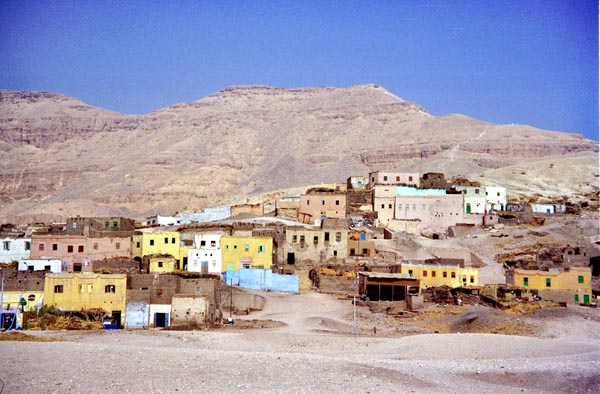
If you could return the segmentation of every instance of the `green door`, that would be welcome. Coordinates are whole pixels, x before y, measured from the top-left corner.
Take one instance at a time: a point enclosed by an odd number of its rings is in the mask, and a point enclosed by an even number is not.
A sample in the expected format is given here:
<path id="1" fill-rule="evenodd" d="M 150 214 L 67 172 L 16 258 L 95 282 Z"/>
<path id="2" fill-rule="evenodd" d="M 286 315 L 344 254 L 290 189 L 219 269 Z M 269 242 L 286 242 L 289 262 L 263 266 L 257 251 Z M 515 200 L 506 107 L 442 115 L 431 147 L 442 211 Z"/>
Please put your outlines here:
<path id="1" fill-rule="evenodd" d="M 466 213 L 469 214 L 471 213 L 471 205 L 472 204 L 468 203 L 466 205 Z"/>
<path id="2" fill-rule="evenodd" d="M 585 304 L 589 304 L 590 302 L 590 295 L 588 294 L 584 294 L 583 297 L 583 303 Z"/>

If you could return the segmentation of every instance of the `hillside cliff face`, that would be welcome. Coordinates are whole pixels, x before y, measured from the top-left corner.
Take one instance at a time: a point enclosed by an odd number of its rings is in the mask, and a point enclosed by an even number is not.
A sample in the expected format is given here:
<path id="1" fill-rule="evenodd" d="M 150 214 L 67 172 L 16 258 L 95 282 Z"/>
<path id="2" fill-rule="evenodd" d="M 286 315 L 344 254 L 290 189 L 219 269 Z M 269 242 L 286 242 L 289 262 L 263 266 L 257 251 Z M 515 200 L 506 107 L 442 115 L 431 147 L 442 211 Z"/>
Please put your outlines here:
<path id="1" fill-rule="evenodd" d="M 417 104 L 406 101 L 375 85 L 363 85 L 347 88 L 318 87 L 314 88 L 282 89 L 263 86 L 231 86 L 198 101 L 173 105 L 145 115 L 126 115 L 94 107 L 72 98 L 55 93 L 0 91 L 0 218 L 5 221 L 45 220 L 78 214 L 87 215 L 120 214 L 139 218 L 149 214 L 201 209 L 205 206 L 226 202 L 226 198 L 237 198 L 281 188 L 332 181 L 344 182 L 349 175 L 366 174 L 371 170 L 443 171 L 450 175 L 467 176 L 543 158 L 598 151 L 598 144 L 579 135 L 545 131 L 522 125 L 496 125 L 460 115 L 433 116 Z"/>

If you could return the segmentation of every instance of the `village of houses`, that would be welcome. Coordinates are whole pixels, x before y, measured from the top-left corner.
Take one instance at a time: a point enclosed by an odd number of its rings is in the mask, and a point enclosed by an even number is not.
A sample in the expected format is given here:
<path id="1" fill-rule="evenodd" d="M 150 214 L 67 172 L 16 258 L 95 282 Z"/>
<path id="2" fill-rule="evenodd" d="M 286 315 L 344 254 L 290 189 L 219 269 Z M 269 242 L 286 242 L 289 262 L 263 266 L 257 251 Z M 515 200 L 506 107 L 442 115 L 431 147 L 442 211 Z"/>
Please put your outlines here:
<path id="1" fill-rule="evenodd" d="M 557 258 L 570 264 L 541 269 L 505 266 L 505 276 L 496 281 L 480 281 L 480 270 L 486 265 L 466 248 L 436 247 L 436 242 L 455 237 L 463 237 L 475 228 L 487 231 L 541 221 L 551 216 L 567 214 L 569 207 L 563 202 L 552 204 L 528 204 L 511 202 L 504 187 L 488 186 L 462 179 L 447 180 L 442 173 L 395 173 L 378 171 L 365 176 L 351 176 L 345 185 L 324 185 L 311 188 L 299 196 L 277 198 L 273 201 L 207 208 L 203 212 L 149 217 L 143 224 L 124 217 L 71 217 L 65 223 L 33 224 L 26 226 L 3 225 L 1 235 L 0 262 L 2 266 L 2 330 L 47 328 L 36 318 L 41 312 L 51 310 L 96 321 L 96 328 L 156 329 L 161 328 L 212 328 L 234 324 L 237 316 L 250 314 L 264 306 L 263 292 L 301 293 L 315 291 L 333 294 L 379 311 L 416 313 L 429 305 L 443 303 L 479 302 L 501 307 L 512 301 L 535 302 L 541 299 L 567 305 L 596 306 L 597 289 L 593 289 L 592 271 L 598 276 L 598 253 L 594 243 L 565 246 Z M 428 239 L 427 248 L 411 242 L 411 236 Z"/>

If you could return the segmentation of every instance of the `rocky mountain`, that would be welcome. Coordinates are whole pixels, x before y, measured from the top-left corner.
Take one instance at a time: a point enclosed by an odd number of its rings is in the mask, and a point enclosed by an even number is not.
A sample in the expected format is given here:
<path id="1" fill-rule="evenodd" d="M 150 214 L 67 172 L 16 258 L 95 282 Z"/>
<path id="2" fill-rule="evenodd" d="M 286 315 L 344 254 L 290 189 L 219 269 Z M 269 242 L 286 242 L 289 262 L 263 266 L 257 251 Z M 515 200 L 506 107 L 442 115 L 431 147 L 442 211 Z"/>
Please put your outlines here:
<path id="1" fill-rule="evenodd" d="M 279 189 L 331 181 L 344 182 L 349 175 L 365 175 L 372 170 L 442 171 L 450 175 L 484 177 L 484 173 L 551 159 L 558 167 L 563 157 L 582 164 L 578 179 L 588 189 L 597 190 L 598 144 L 577 134 L 546 131 L 523 125 L 498 125 L 456 114 L 435 117 L 417 104 L 406 101 L 375 85 L 361 85 L 347 88 L 324 87 L 285 89 L 262 86 L 232 86 L 195 102 L 176 104 L 145 115 L 126 115 L 91 106 L 73 98 L 49 92 L 21 92 L 0 90 L 0 220 L 13 222 L 58 219 L 73 215 L 101 215 L 116 214 L 139 218 L 149 214 L 193 210 Z"/>

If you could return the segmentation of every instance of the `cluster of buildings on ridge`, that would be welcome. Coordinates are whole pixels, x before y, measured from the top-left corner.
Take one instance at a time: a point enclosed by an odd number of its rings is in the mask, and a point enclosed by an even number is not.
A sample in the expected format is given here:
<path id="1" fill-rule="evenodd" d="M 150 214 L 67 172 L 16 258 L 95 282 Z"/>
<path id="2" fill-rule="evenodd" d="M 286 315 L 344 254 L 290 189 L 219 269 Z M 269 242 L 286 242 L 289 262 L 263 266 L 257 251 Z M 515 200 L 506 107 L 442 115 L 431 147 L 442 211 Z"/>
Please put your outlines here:
<path id="1" fill-rule="evenodd" d="M 117 327 L 165 327 L 176 323 L 200 325 L 218 320 L 223 314 L 223 306 L 234 302 L 224 287 L 231 285 L 266 290 L 296 292 L 314 285 L 326 290 L 327 283 L 352 292 L 353 281 L 337 273 L 345 267 L 355 272 L 361 271 L 359 287 L 361 295 L 372 300 L 405 301 L 419 296 L 422 288 L 445 286 L 453 288 L 479 286 L 477 266 L 468 250 L 433 248 L 411 252 L 401 247 L 403 233 L 411 232 L 437 239 L 459 234 L 462 229 L 525 220 L 534 209 L 507 203 L 505 187 L 485 187 L 463 179 L 450 184 L 441 173 L 418 174 L 414 173 L 374 172 L 367 177 L 350 176 L 346 185 L 323 185 L 297 197 L 283 197 L 271 203 L 245 204 L 229 207 L 207 208 L 203 213 L 182 213 L 175 217 L 155 216 L 140 225 L 131 219 L 117 217 L 95 218 L 73 217 L 62 225 L 32 225 L 24 229 L 5 227 L 1 237 L 0 263 L 18 262 L 15 270 L 3 269 L 2 314 L 4 328 L 10 325 L 10 315 L 22 310 L 34 310 L 43 305 L 55 306 L 64 310 L 99 309 L 112 317 Z M 529 270 L 512 270 L 508 280 L 515 286 L 543 291 L 567 302 L 590 304 L 592 295 L 591 272 L 585 260 L 587 256 L 577 248 L 578 253 L 568 258 L 582 258 L 583 267 L 549 271 Z M 237 299 L 236 310 L 247 310 L 261 301 Z M 565 204 L 555 204 L 545 215 L 565 211 Z M 333 275 L 327 275 L 330 267 L 337 267 Z"/>

